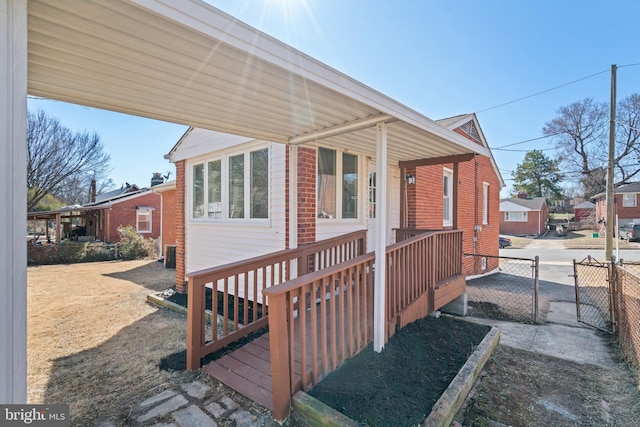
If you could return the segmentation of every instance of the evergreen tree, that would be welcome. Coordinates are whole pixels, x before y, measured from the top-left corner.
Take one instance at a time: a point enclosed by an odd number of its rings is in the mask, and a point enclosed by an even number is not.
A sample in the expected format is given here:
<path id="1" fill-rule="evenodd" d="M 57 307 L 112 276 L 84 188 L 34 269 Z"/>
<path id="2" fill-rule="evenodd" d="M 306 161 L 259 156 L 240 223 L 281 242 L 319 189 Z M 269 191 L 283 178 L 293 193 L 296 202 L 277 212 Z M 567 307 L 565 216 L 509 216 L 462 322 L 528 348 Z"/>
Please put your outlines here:
<path id="1" fill-rule="evenodd" d="M 559 199 L 563 197 L 562 190 L 560 184 L 563 179 L 563 175 L 560 171 L 559 166 L 560 160 L 554 160 L 548 157 L 540 150 L 534 150 L 526 153 L 522 163 L 517 165 L 516 169 L 512 174 L 514 181 L 514 189 L 519 192 L 525 192 L 530 197 L 544 197 L 548 200 Z"/>

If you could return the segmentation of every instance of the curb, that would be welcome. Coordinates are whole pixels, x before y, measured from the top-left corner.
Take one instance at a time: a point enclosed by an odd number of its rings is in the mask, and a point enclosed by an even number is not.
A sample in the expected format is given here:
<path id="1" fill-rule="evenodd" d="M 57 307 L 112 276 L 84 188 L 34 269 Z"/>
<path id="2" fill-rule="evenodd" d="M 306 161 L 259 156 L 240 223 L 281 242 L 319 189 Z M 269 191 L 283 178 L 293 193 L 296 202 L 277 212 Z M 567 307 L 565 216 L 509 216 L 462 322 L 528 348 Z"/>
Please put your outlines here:
<path id="1" fill-rule="evenodd" d="M 434 405 L 431 412 L 422 425 L 424 427 L 432 427 L 449 426 L 460 409 L 480 373 L 491 355 L 499 343 L 501 331 L 497 326 L 493 326 L 465 363 L 438 400 Z M 305 426 L 358 426 L 358 423 L 320 401 L 299 390 L 292 398 L 292 412 L 291 417 L 297 421 L 296 425 Z"/>
<path id="2" fill-rule="evenodd" d="M 493 326 L 489 332 L 471 355 L 434 406 L 430 414 L 422 425 L 425 427 L 445 426 L 449 426 L 458 412 L 487 361 L 499 343 L 501 331 L 497 326 Z"/>
<path id="3" fill-rule="evenodd" d="M 187 309 L 180 305 L 167 300 L 159 296 L 159 294 L 147 294 L 147 302 L 151 303 L 170 310 L 187 316 Z M 211 311 L 206 309 L 205 314 L 205 319 L 210 322 L 211 320 Z"/>

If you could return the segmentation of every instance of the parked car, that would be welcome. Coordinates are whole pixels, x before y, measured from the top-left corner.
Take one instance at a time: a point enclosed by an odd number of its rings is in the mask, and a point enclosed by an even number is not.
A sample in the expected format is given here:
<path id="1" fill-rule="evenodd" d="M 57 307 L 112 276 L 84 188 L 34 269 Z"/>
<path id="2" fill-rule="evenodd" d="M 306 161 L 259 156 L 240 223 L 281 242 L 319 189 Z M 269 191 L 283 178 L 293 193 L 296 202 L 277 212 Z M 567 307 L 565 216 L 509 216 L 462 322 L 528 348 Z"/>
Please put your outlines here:
<path id="1" fill-rule="evenodd" d="M 504 248 L 512 245 L 511 239 L 503 237 L 499 237 L 499 246 L 500 248 Z"/>
<path id="2" fill-rule="evenodd" d="M 619 235 L 620 239 L 623 239 L 629 241 L 640 241 L 640 224 L 628 223 L 619 228 Z"/>

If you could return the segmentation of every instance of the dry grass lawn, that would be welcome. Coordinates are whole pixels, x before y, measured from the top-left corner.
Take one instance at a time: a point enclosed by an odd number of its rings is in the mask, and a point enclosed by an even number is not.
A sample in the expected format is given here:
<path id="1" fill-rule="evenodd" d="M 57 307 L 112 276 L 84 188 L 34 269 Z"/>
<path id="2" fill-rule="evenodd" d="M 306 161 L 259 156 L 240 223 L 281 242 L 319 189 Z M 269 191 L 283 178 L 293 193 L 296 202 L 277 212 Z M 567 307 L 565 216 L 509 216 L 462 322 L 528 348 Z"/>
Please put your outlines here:
<path id="1" fill-rule="evenodd" d="M 101 420 L 110 419 L 122 424 L 126 423 L 131 406 L 153 394 L 193 378 L 197 374 L 186 372 L 171 373 L 159 370 L 158 363 L 162 357 L 185 348 L 186 336 L 186 318 L 179 314 L 156 308 L 146 303 L 146 294 L 170 288 L 174 283 L 174 271 L 164 269 L 160 262 L 147 261 L 121 261 L 33 267 L 28 268 L 28 403 L 70 403 L 72 425 L 94 425 Z"/>

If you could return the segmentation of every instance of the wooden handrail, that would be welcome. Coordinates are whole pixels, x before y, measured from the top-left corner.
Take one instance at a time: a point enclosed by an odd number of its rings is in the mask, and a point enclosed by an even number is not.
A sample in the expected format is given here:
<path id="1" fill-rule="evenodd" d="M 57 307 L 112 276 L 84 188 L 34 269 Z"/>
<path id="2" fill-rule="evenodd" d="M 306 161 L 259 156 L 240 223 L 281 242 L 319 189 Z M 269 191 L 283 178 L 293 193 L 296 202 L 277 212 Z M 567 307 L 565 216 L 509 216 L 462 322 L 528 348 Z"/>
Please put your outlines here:
<path id="1" fill-rule="evenodd" d="M 288 416 L 290 398 L 296 391 L 309 389 L 346 360 L 356 354 L 372 340 L 373 328 L 373 269 L 374 253 L 369 253 L 342 263 L 306 275 L 266 290 L 272 312 L 269 319 L 273 407 L 274 419 L 283 420 Z"/>
<path id="2" fill-rule="evenodd" d="M 359 351 L 372 340 L 373 314 L 373 272 L 375 256 L 372 252 L 324 269 L 307 274 L 264 290 L 264 294 L 268 296 L 271 313 L 269 320 L 274 418 L 281 421 L 288 417 L 290 398 L 297 390 L 310 388 L 347 359 Z M 390 246 L 386 250 L 387 261 L 386 286 L 387 297 L 386 318 L 389 330 L 395 325 L 402 312 L 413 310 L 408 317 L 424 317 L 431 309 L 438 284 L 462 273 L 462 231 L 446 231 L 440 230 L 419 234 Z"/>
<path id="3" fill-rule="evenodd" d="M 249 259 L 188 273 L 187 356 L 187 369 L 194 370 L 199 368 L 201 358 L 267 325 L 269 308 L 263 290 L 315 270 L 343 262 L 363 254 L 366 248 L 366 230 L 361 230 L 333 238 L 301 245 L 294 249 L 287 249 Z M 205 333 L 206 320 L 205 307 L 206 285 L 210 285 L 212 289 L 211 331 L 208 338 Z M 222 294 L 222 312 L 218 314 L 218 291 Z M 222 317 L 218 326 L 218 315 Z"/>
<path id="4" fill-rule="evenodd" d="M 438 231 L 439 230 L 428 229 L 404 228 L 394 228 L 393 231 L 395 232 L 396 242 L 400 242 L 407 239 L 415 236 L 421 234 L 434 231 Z"/>

